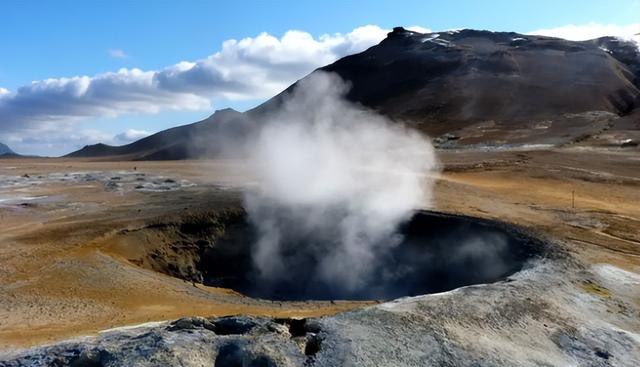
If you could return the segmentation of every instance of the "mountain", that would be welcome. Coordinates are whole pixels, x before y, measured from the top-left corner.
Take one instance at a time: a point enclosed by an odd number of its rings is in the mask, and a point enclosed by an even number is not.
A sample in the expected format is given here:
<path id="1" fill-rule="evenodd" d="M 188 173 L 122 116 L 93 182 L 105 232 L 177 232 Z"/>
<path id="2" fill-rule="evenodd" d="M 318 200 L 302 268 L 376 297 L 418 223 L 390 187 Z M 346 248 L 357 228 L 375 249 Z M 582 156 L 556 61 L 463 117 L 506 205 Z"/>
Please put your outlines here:
<path id="1" fill-rule="evenodd" d="M 5 156 L 16 156 L 17 154 L 11 150 L 8 146 L 2 143 L 0 143 L 0 157 Z"/>
<path id="2" fill-rule="evenodd" d="M 348 98 L 398 120 L 408 121 L 434 138 L 447 134 L 459 144 L 564 143 L 597 133 L 606 128 L 619 116 L 627 114 L 640 105 L 640 55 L 637 44 L 609 37 L 579 42 L 547 37 L 504 32 L 468 30 L 423 34 L 396 27 L 381 43 L 361 53 L 345 57 L 320 69 L 338 74 L 352 85 Z M 296 84 L 256 109 L 265 112 L 277 108 L 283 98 L 296 88 Z"/>
<path id="3" fill-rule="evenodd" d="M 88 145 L 79 150 L 69 154 L 65 157 L 116 157 L 120 159 L 143 160 L 172 160 L 192 158 L 200 158 L 220 155 L 229 150 L 227 144 L 232 141 L 237 141 L 251 129 L 248 117 L 244 114 L 232 109 L 225 109 L 217 111 L 209 117 L 201 121 L 165 130 L 123 146 L 111 146 L 103 144 Z"/>
<path id="4" fill-rule="evenodd" d="M 640 117 L 632 111 L 640 105 L 640 52 L 637 44 L 611 37 L 605 37 L 587 41 L 571 41 L 555 38 L 506 32 L 467 30 L 422 34 L 397 27 L 380 43 L 361 53 L 345 57 L 319 70 L 336 73 L 352 85 L 347 98 L 399 121 L 405 122 L 432 136 L 438 145 L 455 147 L 480 145 L 563 144 L 580 142 L 613 128 L 640 139 Z M 69 156 L 117 156 L 134 159 L 179 159 L 219 154 L 229 134 L 237 137 L 250 132 L 252 124 L 276 110 L 282 102 L 299 84 L 295 83 L 283 92 L 246 113 L 229 110 L 220 111 L 200 122 L 167 130 L 122 147 L 99 145 L 89 146 Z M 618 126 L 619 116 L 635 116 Z M 203 146 L 194 141 L 208 142 L 206 150 L 192 148 Z"/>

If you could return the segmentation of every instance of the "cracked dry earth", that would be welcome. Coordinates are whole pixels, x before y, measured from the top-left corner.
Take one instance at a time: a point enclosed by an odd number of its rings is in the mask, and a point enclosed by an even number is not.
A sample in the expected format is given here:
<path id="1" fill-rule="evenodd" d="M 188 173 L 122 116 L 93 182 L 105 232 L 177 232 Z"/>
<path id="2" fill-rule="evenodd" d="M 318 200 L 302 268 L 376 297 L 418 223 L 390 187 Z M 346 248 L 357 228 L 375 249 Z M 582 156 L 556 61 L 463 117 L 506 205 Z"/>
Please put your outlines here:
<path id="1" fill-rule="evenodd" d="M 274 302 L 248 298 L 227 289 L 213 288 L 183 278 L 193 270 L 188 262 L 176 265 L 174 273 L 163 271 L 162 261 L 139 260 L 144 252 L 161 240 L 177 240 L 172 233 L 157 234 L 140 231 L 159 221 L 171 223 L 193 213 L 239 207 L 239 191 L 252 182 L 239 161 L 136 162 L 136 172 L 194 185 L 162 191 L 105 190 L 105 182 L 51 183 L 28 188 L 4 189 L 2 195 L 41 197 L 33 200 L 0 203 L 1 233 L 0 365 L 15 366 L 163 366 L 170 365 L 193 366 L 338 366 L 427 366 L 640 366 L 640 161 L 636 150 L 559 149 L 546 151 L 494 152 L 441 152 L 444 171 L 436 184 L 434 210 L 508 222 L 547 242 L 549 249 L 518 272 L 499 282 L 467 286 L 443 293 L 401 298 L 387 302 Z M 95 162 L 52 160 L 0 161 L 0 174 L 17 176 L 69 171 L 117 172 L 133 170 L 131 162 Z"/>

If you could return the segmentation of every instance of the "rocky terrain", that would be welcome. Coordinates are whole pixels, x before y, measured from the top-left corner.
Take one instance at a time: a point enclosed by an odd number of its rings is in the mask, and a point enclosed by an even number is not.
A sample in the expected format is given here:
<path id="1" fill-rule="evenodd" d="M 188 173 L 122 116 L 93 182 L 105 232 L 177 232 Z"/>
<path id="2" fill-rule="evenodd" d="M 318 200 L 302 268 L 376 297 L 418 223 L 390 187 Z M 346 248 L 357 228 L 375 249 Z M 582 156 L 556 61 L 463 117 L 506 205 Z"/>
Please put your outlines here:
<path id="1" fill-rule="evenodd" d="M 627 150 L 598 151 L 575 148 L 550 151 L 484 152 L 442 151 L 444 171 L 436 185 L 434 210 L 513 223 L 550 245 L 548 251 L 508 278 L 493 283 L 473 285 L 442 293 L 398 299 L 386 303 L 325 301 L 275 302 L 243 297 L 232 291 L 201 285 L 197 276 L 188 282 L 188 263 L 171 274 L 167 261 L 196 244 L 198 236 L 189 235 L 195 213 L 236 208 L 241 204 L 236 190 L 252 180 L 239 161 L 134 162 L 111 162 L 29 159 L 0 161 L 4 177 L 24 176 L 53 178 L 33 186 L 5 187 L 3 195 L 16 198 L 0 206 L 2 232 L 0 292 L 0 364 L 10 366 L 89 365 L 306 365 L 521 365 L 637 366 L 640 346 L 640 239 L 636 230 L 640 222 L 637 155 Z M 166 191 L 141 191 L 125 185 L 121 190 L 109 190 L 108 181 L 56 180 L 64 172 L 92 172 L 95 177 L 114 178 L 116 172 L 185 180 L 193 185 Z M 34 197 L 56 194 L 53 199 L 31 202 L 19 199 L 27 194 Z M 169 244 L 158 252 L 158 243 Z"/>
<path id="2" fill-rule="evenodd" d="M 639 275 L 603 265 L 586 268 L 560 256 L 531 263 L 526 270 L 501 283 L 465 287 L 446 293 L 408 298 L 324 318 L 286 319 L 241 316 L 220 318 L 192 317 L 149 325 L 105 331 L 101 335 L 15 353 L 6 362 L 5 366 L 170 366 L 339 366 L 415 366 L 436 365 L 459 366 L 554 366 L 569 365 L 592 366 L 635 366 L 640 359 L 640 346 L 635 331 L 639 325 L 640 315 L 630 305 L 640 283 Z M 581 276 L 557 276 L 575 273 Z"/>
<path id="3" fill-rule="evenodd" d="M 320 69 L 337 74 L 352 85 L 347 97 L 352 101 L 428 133 L 441 148 L 475 148 L 545 147 L 577 144 L 595 140 L 595 144 L 618 147 L 638 146 L 639 114 L 634 111 L 640 104 L 640 52 L 634 43 L 610 37 L 578 42 L 555 38 L 514 33 L 466 30 L 423 34 L 397 27 L 379 44 L 359 54 L 348 56 Z M 220 110 L 203 121 L 166 130 L 125 146 L 115 147 L 99 144 L 71 153 L 68 157 L 111 157 L 154 160 L 214 157 L 226 154 L 225 144 L 249 139 L 255 128 L 291 94 L 298 84 L 296 83 L 280 94 L 244 114 L 233 110 Z"/>

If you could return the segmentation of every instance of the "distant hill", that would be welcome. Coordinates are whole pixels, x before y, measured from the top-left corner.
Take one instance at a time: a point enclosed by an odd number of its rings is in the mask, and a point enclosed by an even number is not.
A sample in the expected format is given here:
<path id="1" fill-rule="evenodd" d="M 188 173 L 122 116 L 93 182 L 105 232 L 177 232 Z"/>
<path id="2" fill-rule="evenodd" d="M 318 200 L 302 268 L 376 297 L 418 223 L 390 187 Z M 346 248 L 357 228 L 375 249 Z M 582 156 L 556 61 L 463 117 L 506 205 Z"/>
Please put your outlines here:
<path id="1" fill-rule="evenodd" d="M 245 115 L 232 109 L 218 110 L 209 117 L 199 122 L 168 129 L 123 146 L 111 146 L 103 144 L 88 145 L 79 150 L 68 155 L 65 157 L 116 157 L 120 159 L 143 160 L 171 160 L 217 156 L 228 150 L 225 144 L 239 139 L 250 130 L 249 120 Z"/>
<path id="2" fill-rule="evenodd" d="M 640 54 L 637 44 L 611 37 L 579 42 L 541 36 L 524 35 L 516 33 L 467 30 L 422 34 L 397 27 L 379 44 L 361 53 L 345 57 L 320 69 L 338 74 L 351 84 L 349 99 L 397 120 L 406 122 L 427 133 L 442 147 L 453 146 L 529 144 L 566 144 L 580 141 L 616 127 L 619 116 L 639 116 L 630 113 L 640 105 Z M 229 110 L 219 111 L 203 121 L 167 130 L 121 147 L 101 145 L 88 146 L 69 155 L 73 157 L 94 157 L 115 156 L 125 159 L 174 159 L 195 158 L 219 154 L 224 143 L 251 133 L 253 125 L 278 108 L 285 97 L 297 87 L 295 83 L 283 92 L 246 113 Z M 640 121 L 626 119 L 619 131 L 640 131 Z"/>
<path id="3" fill-rule="evenodd" d="M 13 151 L 6 145 L 2 143 L 0 143 L 0 157 L 9 156 L 17 156 L 17 154 Z"/>

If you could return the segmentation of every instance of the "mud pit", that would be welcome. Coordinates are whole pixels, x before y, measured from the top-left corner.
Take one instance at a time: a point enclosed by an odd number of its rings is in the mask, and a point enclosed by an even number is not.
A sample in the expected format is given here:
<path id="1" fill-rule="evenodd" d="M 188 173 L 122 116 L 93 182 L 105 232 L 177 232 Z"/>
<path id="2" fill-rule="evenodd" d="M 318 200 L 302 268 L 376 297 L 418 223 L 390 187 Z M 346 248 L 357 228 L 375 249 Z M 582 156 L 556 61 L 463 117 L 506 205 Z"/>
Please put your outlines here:
<path id="1" fill-rule="evenodd" d="M 477 218 L 422 211 L 417 212 L 399 229 L 400 243 L 381 252 L 371 276 L 362 288 L 346 290 L 338 284 L 331 284 L 318 276 L 319 257 L 323 254 L 323 246 L 327 246 L 326 238 L 312 234 L 292 237 L 298 240 L 283 243 L 280 251 L 288 276 L 275 279 L 264 279 L 254 265 L 252 254 L 257 232 L 241 210 L 219 213 L 187 218 L 178 223 L 161 223 L 145 228 L 147 239 L 149 230 L 162 233 L 151 236 L 154 247 L 141 259 L 133 262 L 177 277 L 218 287 L 228 288 L 254 298 L 277 300 L 382 300 L 447 291 L 463 286 L 498 281 L 523 268 L 529 260 L 541 256 L 545 248 L 543 242 L 510 225 Z"/>

